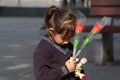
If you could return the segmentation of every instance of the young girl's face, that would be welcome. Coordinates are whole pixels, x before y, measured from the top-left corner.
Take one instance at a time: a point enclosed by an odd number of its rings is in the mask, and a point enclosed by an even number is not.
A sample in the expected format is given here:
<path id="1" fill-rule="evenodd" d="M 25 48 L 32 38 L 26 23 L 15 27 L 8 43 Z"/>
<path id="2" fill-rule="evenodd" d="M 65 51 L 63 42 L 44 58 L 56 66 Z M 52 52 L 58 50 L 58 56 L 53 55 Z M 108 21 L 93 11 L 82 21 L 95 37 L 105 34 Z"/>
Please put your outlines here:
<path id="1" fill-rule="evenodd" d="M 70 38 L 70 34 L 69 33 L 66 37 L 65 35 L 64 37 L 65 33 L 61 34 L 58 34 L 56 33 L 51 35 L 51 40 L 57 44 L 60 45 L 64 45 L 69 43 L 71 36 Z"/>
<path id="2" fill-rule="evenodd" d="M 62 34 L 55 34 L 53 38 L 52 36 L 53 41 L 57 44 L 62 45 L 68 44 L 68 43 L 70 39 L 71 38 L 65 39 L 64 38 Z"/>

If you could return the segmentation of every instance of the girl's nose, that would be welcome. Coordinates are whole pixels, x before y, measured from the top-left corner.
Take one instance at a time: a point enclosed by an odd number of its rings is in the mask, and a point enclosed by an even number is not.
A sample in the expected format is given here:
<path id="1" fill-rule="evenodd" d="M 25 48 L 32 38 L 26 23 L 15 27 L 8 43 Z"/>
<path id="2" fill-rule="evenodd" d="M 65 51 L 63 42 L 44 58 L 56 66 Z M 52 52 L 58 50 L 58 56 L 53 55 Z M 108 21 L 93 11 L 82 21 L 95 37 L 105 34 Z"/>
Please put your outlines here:
<path id="1" fill-rule="evenodd" d="M 64 41 L 64 44 L 68 44 L 68 41 Z"/>

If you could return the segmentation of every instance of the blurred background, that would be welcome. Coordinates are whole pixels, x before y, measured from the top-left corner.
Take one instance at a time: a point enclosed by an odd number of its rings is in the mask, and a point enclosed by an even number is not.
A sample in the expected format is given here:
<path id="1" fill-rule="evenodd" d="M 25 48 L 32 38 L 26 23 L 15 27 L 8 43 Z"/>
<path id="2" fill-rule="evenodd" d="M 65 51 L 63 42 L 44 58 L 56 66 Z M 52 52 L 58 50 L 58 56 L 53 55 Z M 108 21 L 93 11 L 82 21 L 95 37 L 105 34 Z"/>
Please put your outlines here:
<path id="1" fill-rule="evenodd" d="M 1 6 L 16 7 L 48 7 L 52 5 L 63 6 L 73 6 L 74 4 L 74 6 L 89 7 L 90 5 L 90 0 L 0 0 L 0 4 Z"/>
<path id="2" fill-rule="evenodd" d="M 86 15 L 87 19 L 85 24 L 86 26 L 93 25 L 99 20 L 102 18 L 100 17 L 94 17 L 90 16 L 91 0 L 0 0 L 0 80 L 35 80 L 34 76 L 33 67 L 33 54 L 36 47 L 40 40 L 43 35 L 43 32 L 38 31 L 44 22 L 44 17 L 46 9 L 52 5 L 55 5 L 59 7 L 69 7 L 74 9 L 78 9 Z M 95 62 L 94 56 L 97 51 L 96 50 L 102 43 L 102 35 L 100 34 L 96 35 L 95 40 L 92 41 L 88 47 L 84 50 L 80 56 L 81 59 L 81 57 L 85 57 L 89 60 L 88 61 L 84 66 L 85 71 L 87 76 L 87 80 L 119 80 L 120 78 L 119 74 L 120 72 L 120 34 L 118 33 L 114 33 L 113 35 L 113 39 L 114 45 L 113 43 L 114 52 L 114 56 L 113 54 L 114 59 L 114 63 L 106 65 L 97 65 L 93 62 Z M 114 25 L 120 25 L 120 18 L 115 16 L 114 21 Z M 88 33 L 84 32 L 81 39 L 84 39 Z M 109 18 L 110 22 L 107 24 L 110 25 L 111 23 L 111 17 Z"/>

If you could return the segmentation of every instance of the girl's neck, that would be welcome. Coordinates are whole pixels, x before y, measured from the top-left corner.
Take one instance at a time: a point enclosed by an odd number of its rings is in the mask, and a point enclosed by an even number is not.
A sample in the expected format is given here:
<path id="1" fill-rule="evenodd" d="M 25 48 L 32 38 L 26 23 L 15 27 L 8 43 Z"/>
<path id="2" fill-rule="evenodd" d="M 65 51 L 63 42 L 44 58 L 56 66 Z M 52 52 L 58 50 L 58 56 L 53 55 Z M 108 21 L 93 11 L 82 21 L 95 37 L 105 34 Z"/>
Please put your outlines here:
<path id="1" fill-rule="evenodd" d="M 51 41 L 52 43 L 56 44 L 52 37 L 49 35 L 48 36 L 48 37 Z"/>

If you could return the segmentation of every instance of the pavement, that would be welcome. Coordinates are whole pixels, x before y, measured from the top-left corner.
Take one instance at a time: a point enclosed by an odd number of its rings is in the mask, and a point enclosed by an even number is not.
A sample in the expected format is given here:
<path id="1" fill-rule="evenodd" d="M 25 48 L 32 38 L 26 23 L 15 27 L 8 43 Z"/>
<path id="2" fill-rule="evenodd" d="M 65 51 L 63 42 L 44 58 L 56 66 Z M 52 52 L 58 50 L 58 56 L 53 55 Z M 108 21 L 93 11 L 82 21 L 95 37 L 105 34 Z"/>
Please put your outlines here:
<path id="1" fill-rule="evenodd" d="M 62 0 L 0 0 L 0 6 L 14 7 L 48 7 L 52 5 L 61 6 L 62 6 Z M 78 6 L 81 7 L 79 6 L 89 7 L 90 4 L 88 3 L 91 1 L 87 0 L 75 0 L 77 1 L 75 6 L 78 7 Z M 68 0 L 68 6 L 71 6 L 69 2 L 71 0 Z"/>
<path id="2" fill-rule="evenodd" d="M 42 24 L 44 20 L 43 18 L 25 17 L 0 17 L 0 65 L 0 80 L 35 80 L 33 70 L 33 55 L 34 51 L 42 36 L 42 34 L 43 33 L 39 32 L 39 29 Z M 81 56 L 85 56 L 88 58 L 88 62 L 84 65 L 84 69 L 86 73 L 87 77 L 87 80 L 120 80 L 120 41 L 120 34 L 114 34 L 114 63 L 111 65 L 99 66 L 94 64 L 93 58 L 94 54 L 93 50 L 94 46 L 90 45 L 86 50 L 88 52 L 84 54 Z M 85 23 L 88 24 L 94 24 L 95 21 L 99 19 L 87 19 L 89 20 Z M 119 22 L 115 24 L 119 24 Z"/>
<path id="3" fill-rule="evenodd" d="M 4 6 L 13 7 L 48 7 L 52 5 L 62 6 L 61 5 L 61 1 L 59 0 L 0 0 L 0 6 Z"/>

